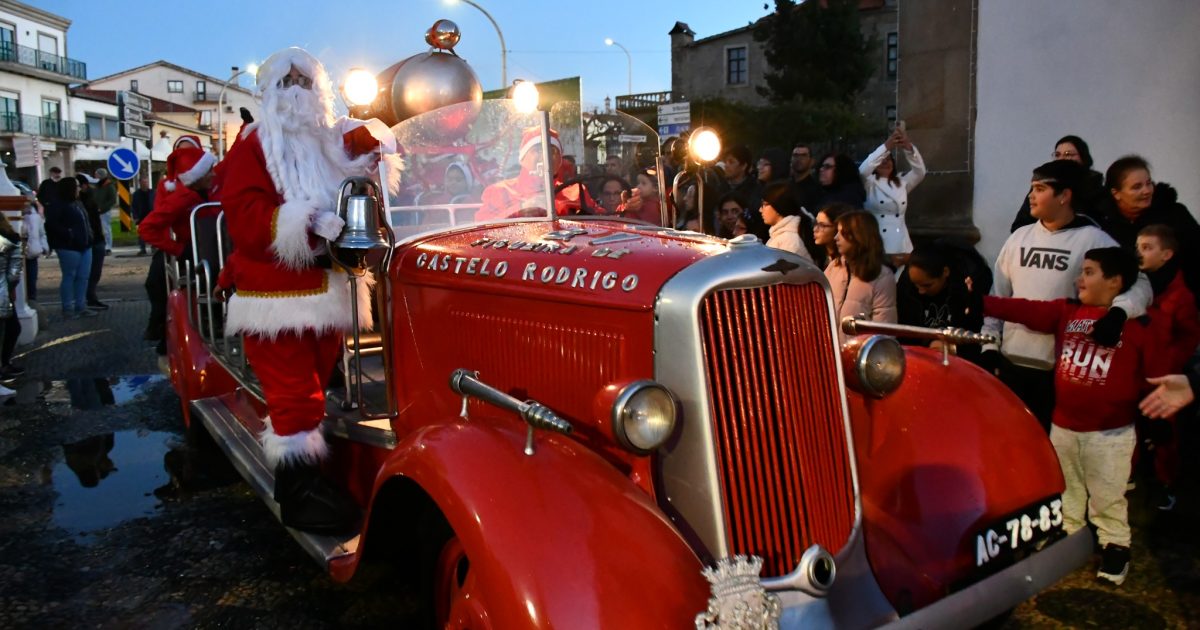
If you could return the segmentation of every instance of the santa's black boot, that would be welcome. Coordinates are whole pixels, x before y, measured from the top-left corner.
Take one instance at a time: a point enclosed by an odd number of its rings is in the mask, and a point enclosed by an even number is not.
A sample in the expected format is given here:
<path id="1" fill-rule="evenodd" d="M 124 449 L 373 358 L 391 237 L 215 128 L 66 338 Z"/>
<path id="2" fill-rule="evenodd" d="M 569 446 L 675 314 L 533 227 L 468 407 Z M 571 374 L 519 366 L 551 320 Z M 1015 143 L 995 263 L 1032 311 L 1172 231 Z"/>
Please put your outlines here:
<path id="1" fill-rule="evenodd" d="M 358 506 L 348 494 L 325 477 L 317 464 L 292 461 L 278 464 L 275 469 L 275 501 L 280 505 L 281 519 L 284 525 L 310 533 L 328 535 L 339 535 L 353 533 L 361 516 Z"/>

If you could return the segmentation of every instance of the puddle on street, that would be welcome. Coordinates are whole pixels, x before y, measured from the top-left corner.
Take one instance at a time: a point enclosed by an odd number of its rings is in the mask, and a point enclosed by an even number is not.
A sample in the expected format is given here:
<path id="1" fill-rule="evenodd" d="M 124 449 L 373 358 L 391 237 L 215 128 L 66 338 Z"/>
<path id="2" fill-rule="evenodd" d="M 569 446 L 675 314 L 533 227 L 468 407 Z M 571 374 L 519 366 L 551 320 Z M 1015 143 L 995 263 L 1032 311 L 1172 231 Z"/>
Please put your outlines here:
<path id="1" fill-rule="evenodd" d="M 123 405 L 136 400 L 147 392 L 153 386 L 165 380 L 164 375 L 132 375 L 117 377 L 95 377 L 45 381 L 25 379 L 9 386 L 16 390 L 16 394 L 3 402 L 7 406 L 15 406 L 31 404 L 41 400 L 51 403 L 65 403 L 78 410 L 92 410 L 115 405 Z"/>
<path id="2" fill-rule="evenodd" d="M 124 521 L 153 514 L 159 502 L 153 491 L 168 481 L 169 477 L 163 466 L 163 459 L 173 441 L 180 439 L 171 433 L 148 431 L 122 431 L 97 435 L 62 446 L 63 460 L 55 465 L 52 472 L 53 485 L 59 496 L 53 508 L 53 522 L 73 534 L 83 534 L 111 527 Z"/>

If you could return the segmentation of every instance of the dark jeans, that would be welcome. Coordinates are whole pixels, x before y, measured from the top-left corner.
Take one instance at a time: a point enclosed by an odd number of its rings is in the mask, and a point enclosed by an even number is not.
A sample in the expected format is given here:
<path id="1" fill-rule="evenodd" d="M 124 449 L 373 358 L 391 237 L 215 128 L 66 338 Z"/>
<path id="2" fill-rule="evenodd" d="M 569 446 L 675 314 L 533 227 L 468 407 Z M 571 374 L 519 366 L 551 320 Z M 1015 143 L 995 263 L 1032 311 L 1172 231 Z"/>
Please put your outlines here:
<path id="1" fill-rule="evenodd" d="M 92 246 L 92 262 L 90 272 L 88 279 L 86 296 L 88 303 L 98 302 L 99 300 L 96 293 L 96 289 L 100 279 L 102 271 L 106 247 L 105 243 L 102 241 Z"/>
<path id="2" fill-rule="evenodd" d="M 154 253 L 144 285 L 151 305 L 149 320 L 147 325 L 146 336 L 149 340 L 160 340 L 164 338 L 167 312 L 167 299 L 165 255 L 160 249 Z"/>
<path id="3" fill-rule="evenodd" d="M 37 286 L 38 258 L 26 258 L 25 280 L 24 284 L 26 293 L 27 300 L 37 302 Z"/>
<path id="4" fill-rule="evenodd" d="M 1026 405 L 1042 425 L 1049 434 L 1055 401 L 1054 380 L 1054 370 L 1044 370 L 1020 366 L 1013 363 L 1003 356 L 999 368 L 999 379 L 1007 385 Z"/>
<path id="5" fill-rule="evenodd" d="M 21 331 L 21 326 L 14 309 L 14 313 L 4 319 L 2 324 L 3 332 L 3 337 L 0 343 L 0 365 L 7 366 L 11 363 L 17 341 Z"/>

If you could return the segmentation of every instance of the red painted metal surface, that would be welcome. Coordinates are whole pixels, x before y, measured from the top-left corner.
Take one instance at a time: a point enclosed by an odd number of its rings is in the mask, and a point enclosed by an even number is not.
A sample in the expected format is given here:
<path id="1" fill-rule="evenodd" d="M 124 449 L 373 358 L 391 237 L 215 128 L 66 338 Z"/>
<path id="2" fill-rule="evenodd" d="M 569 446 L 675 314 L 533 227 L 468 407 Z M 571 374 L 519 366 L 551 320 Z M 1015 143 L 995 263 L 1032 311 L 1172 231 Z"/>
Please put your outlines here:
<path id="1" fill-rule="evenodd" d="M 706 297 L 701 307 L 702 334 L 705 345 L 706 365 L 726 526 L 731 554 L 756 554 L 764 558 L 764 576 L 778 576 L 792 572 L 806 549 L 816 543 L 836 553 L 848 540 L 855 521 L 854 492 L 832 336 L 823 286 L 816 283 L 718 291 Z"/>
<path id="2" fill-rule="evenodd" d="M 953 358 L 950 366 L 942 366 L 940 353 L 923 348 L 908 348 L 906 380 L 896 392 L 878 401 L 855 394 L 849 397 L 864 514 L 864 528 L 869 560 L 883 592 L 899 610 L 920 608 L 981 576 L 975 565 L 975 534 L 1004 516 L 1061 491 L 1065 488 L 1058 460 L 1041 427 L 1021 403 L 1001 382 L 968 362 Z"/>
<path id="3" fill-rule="evenodd" d="M 197 331 L 189 325 L 188 316 L 187 295 L 181 291 L 174 291 L 168 297 L 168 309 L 167 342 L 170 379 L 181 399 L 185 423 L 190 425 L 191 419 L 189 405 L 190 401 L 230 392 L 237 387 L 237 383 L 213 357 Z"/>

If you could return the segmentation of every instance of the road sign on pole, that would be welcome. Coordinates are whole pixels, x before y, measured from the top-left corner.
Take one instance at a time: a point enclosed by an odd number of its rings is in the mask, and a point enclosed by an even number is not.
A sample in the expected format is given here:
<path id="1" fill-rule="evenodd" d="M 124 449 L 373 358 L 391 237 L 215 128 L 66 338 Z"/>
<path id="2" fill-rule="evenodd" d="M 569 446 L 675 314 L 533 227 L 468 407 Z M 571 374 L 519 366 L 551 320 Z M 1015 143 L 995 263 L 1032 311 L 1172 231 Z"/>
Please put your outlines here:
<path id="1" fill-rule="evenodd" d="M 134 178 L 139 170 L 140 164 L 138 156 L 134 150 L 126 147 L 119 147 L 112 150 L 107 159 L 107 164 L 109 172 L 118 180 L 129 180 Z"/>

